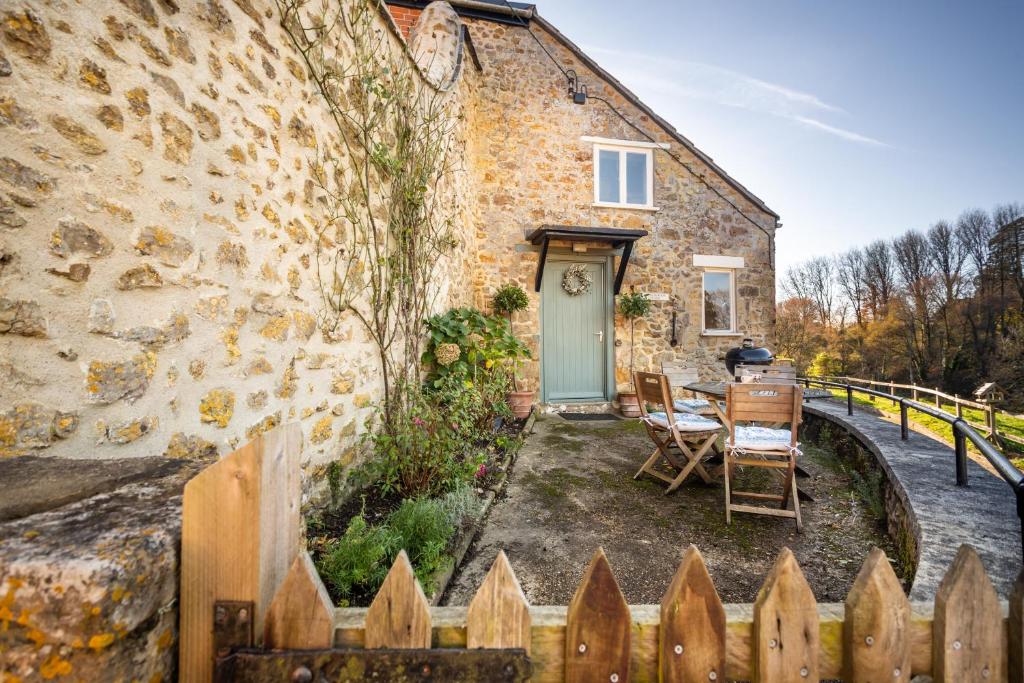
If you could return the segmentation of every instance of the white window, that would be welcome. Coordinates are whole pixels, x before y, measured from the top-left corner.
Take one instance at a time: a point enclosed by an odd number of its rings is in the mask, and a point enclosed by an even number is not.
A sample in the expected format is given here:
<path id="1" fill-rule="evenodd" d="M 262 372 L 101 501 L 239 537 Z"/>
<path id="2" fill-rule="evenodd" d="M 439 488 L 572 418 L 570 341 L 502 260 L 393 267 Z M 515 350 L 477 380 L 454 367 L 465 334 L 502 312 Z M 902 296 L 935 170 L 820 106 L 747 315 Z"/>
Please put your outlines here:
<path id="1" fill-rule="evenodd" d="M 734 334 L 736 330 L 735 271 L 731 269 L 706 269 L 703 274 L 702 326 L 704 334 Z"/>
<path id="2" fill-rule="evenodd" d="M 604 207 L 636 208 L 650 210 L 655 210 L 653 199 L 653 149 L 666 146 L 654 143 L 609 140 L 601 138 L 583 137 L 583 141 L 594 142 L 594 205 Z"/>

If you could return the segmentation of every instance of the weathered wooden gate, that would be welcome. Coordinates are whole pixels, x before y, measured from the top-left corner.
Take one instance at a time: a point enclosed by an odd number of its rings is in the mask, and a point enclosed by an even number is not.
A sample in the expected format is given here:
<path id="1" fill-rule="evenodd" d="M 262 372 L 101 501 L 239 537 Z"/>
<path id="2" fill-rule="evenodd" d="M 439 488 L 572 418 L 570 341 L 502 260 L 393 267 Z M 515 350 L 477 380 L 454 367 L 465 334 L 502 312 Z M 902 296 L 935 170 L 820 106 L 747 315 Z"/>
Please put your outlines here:
<path id="1" fill-rule="evenodd" d="M 501 681 L 588 682 L 664 681 L 697 682 L 734 680 L 791 683 L 836 679 L 861 682 L 906 681 L 921 673 L 943 682 L 1024 681 L 1022 664 L 1024 580 L 1019 578 L 1009 604 L 1000 601 L 975 551 L 963 545 L 932 603 L 909 603 L 885 555 L 876 549 L 869 554 L 844 604 L 818 604 L 792 553 L 784 548 L 753 605 L 722 605 L 698 549 L 689 547 L 660 605 L 627 606 L 603 551 L 596 550 L 569 607 L 529 606 L 506 557 L 500 552 L 469 607 L 429 607 L 404 552 L 398 557 L 370 608 L 334 608 L 307 553 L 300 549 L 299 470 L 301 434 L 294 424 L 266 434 L 207 469 L 186 486 L 183 512 L 180 681 Z"/>

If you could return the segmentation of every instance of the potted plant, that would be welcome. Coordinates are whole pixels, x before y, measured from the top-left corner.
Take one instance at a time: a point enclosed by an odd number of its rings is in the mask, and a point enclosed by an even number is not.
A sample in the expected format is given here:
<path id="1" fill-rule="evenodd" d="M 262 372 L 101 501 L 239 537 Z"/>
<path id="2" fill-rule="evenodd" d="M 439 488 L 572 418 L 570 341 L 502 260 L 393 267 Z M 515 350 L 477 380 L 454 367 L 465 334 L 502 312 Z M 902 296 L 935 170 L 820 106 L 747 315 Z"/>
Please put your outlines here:
<path id="1" fill-rule="evenodd" d="M 493 298 L 492 306 L 496 314 L 507 314 L 509 322 L 509 330 L 511 333 L 514 313 L 524 310 L 528 307 L 529 301 L 527 294 L 522 288 L 512 282 L 498 289 Z M 518 358 L 513 368 L 513 391 L 508 393 L 507 400 L 514 416 L 518 419 L 523 419 L 529 416 L 535 397 L 535 391 L 520 391 L 518 379 Z"/>
<path id="2" fill-rule="evenodd" d="M 632 292 L 620 296 L 619 305 L 620 314 L 629 321 L 630 331 L 630 370 L 629 374 L 630 384 L 630 391 L 618 393 L 618 399 L 623 417 L 638 417 L 640 413 L 639 401 L 633 385 L 634 369 L 634 354 L 635 320 L 649 313 L 651 304 L 649 297 L 643 293 Z"/>

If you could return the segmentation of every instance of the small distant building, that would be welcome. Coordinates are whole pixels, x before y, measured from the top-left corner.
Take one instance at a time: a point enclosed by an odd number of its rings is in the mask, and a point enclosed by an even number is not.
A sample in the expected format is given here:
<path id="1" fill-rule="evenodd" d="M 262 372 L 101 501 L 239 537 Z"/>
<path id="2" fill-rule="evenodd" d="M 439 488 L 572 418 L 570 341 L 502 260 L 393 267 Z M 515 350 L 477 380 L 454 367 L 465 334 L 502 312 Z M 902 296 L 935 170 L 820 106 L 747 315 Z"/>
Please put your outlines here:
<path id="1" fill-rule="evenodd" d="M 996 403 L 1002 401 L 1005 396 L 1004 390 L 999 385 L 994 382 L 989 382 L 984 384 L 974 391 L 974 395 L 975 399 L 981 402 L 990 403 Z"/>

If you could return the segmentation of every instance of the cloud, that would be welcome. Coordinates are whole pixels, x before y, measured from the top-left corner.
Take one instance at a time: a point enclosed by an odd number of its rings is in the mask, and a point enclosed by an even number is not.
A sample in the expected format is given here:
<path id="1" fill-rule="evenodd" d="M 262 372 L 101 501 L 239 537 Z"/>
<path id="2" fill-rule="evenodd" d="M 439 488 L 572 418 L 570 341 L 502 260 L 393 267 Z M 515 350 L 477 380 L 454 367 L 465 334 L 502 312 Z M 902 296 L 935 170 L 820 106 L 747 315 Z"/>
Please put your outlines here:
<path id="1" fill-rule="evenodd" d="M 812 118 L 799 116 L 794 116 L 793 120 L 808 126 L 851 141 L 873 146 L 886 147 L 891 147 L 886 143 L 874 138 L 841 128 L 829 125 Z"/>
<path id="2" fill-rule="evenodd" d="M 886 143 L 872 137 L 826 123 L 820 119 L 826 115 L 846 115 L 845 109 L 825 101 L 816 95 L 757 78 L 719 66 L 700 62 L 675 60 L 638 53 L 597 47 L 586 47 L 587 53 L 606 56 L 615 62 L 614 71 L 633 86 L 669 95 L 713 102 L 720 105 L 779 117 L 851 142 L 879 147 L 889 147 Z"/>

